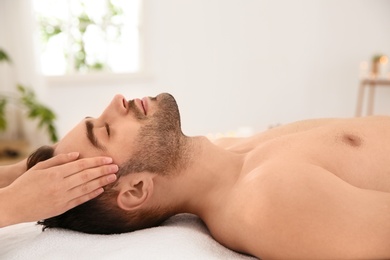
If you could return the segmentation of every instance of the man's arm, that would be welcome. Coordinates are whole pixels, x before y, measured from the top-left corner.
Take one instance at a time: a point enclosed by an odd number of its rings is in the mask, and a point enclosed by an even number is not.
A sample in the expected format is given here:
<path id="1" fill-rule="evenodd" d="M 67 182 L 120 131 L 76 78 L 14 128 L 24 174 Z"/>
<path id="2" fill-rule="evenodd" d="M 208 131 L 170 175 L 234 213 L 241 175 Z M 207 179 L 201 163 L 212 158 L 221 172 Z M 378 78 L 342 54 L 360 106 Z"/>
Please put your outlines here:
<path id="1" fill-rule="evenodd" d="M 252 227 L 257 227 L 257 232 L 255 237 L 248 238 L 249 251 L 265 258 L 290 259 L 390 259 L 390 193 L 361 189 L 347 183 L 331 173 L 317 166 L 306 164 L 301 165 L 291 166 L 278 173 L 274 173 L 273 181 L 268 184 L 263 193 L 266 197 L 266 211 L 257 212 L 252 216 L 258 216 L 252 219 Z"/>
<path id="2" fill-rule="evenodd" d="M 311 119 L 300 121 L 294 122 L 289 124 L 283 125 L 273 128 L 270 129 L 259 134 L 259 135 L 255 136 L 258 140 L 265 141 L 270 140 L 277 137 L 290 134 L 293 134 L 309 130 L 315 128 L 330 124 L 335 122 L 340 121 L 340 119 L 330 118 L 322 118 L 318 119 Z"/>
<path id="3" fill-rule="evenodd" d="M 232 149 L 239 152 L 245 152 L 249 150 L 253 149 L 254 146 L 258 146 L 259 143 L 268 141 L 281 136 L 300 132 L 309 130 L 318 127 L 331 123 L 336 122 L 341 119 L 326 118 L 321 119 L 312 119 L 294 122 L 289 124 L 283 125 L 270 129 L 247 138 L 240 138 L 232 137 L 222 138 L 214 140 L 214 143 L 219 146 L 226 149 Z"/>

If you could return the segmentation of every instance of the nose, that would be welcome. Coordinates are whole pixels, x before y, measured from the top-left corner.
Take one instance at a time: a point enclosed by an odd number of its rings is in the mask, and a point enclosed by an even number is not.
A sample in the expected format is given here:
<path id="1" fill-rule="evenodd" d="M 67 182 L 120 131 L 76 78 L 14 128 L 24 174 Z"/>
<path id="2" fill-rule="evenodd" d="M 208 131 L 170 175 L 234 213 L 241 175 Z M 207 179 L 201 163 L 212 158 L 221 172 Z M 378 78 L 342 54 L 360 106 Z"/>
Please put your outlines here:
<path id="1" fill-rule="evenodd" d="M 126 115 L 128 112 L 128 103 L 123 95 L 116 94 L 110 103 L 106 108 L 102 114 L 102 116 L 108 117 L 106 116 L 122 115 Z"/>
<path id="2" fill-rule="evenodd" d="M 124 96 L 119 94 L 118 94 L 114 96 L 113 102 L 116 103 L 120 108 L 121 109 L 125 109 L 127 112 L 128 108 L 128 102 Z"/>

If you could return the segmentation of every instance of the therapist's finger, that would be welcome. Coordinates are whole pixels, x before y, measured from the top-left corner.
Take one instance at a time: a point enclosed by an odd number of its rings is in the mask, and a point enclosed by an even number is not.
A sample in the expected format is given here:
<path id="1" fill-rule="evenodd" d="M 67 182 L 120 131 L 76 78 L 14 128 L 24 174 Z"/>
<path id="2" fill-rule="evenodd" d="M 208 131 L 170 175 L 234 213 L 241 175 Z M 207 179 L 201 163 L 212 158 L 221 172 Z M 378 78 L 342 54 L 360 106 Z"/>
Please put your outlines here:
<path id="1" fill-rule="evenodd" d="M 79 204 L 83 203 L 87 200 L 91 199 L 99 195 L 104 191 L 102 187 L 110 183 L 114 182 L 117 178 L 118 177 L 114 174 L 109 174 L 111 175 L 104 176 L 90 181 L 82 184 L 68 191 L 70 202 L 74 207 L 74 203 Z"/>
<path id="2" fill-rule="evenodd" d="M 118 166 L 114 164 L 110 164 L 88 169 L 82 171 L 67 177 L 65 180 L 67 184 L 68 190 L 76 189 L 77 188 L 82 187 L 82 193 L 88 193 L 98 188 L 108 184 L 116 180 L 116 176 L 115 174 L 118 170 Z M 83 195 L 80 193 L 75 195 L 78 196 Z M 93 185 L 97 183 L 99 185 Z"/>
<path id="3" fill-rule="evenodd" d="M 104 165 L 111 164 L 112 162 L 112 158 L 108 157 L 89 157 L 91 158 L 87 158 L 79 159 L 77 160 L 64 165 L 58 166 L 64 174 L 63 176 L 66 177 L 70 176 L 76 173 L 78 173 L 87 169 L 91 169 Z"/>
<path id="4" fill-rule="evenodd" d="M 43 169 L 45 169 L 60 165 L 76 160 L 79 156 L 79 153 L 77 152 L 71 152 L 73 153 L 65 154 L 60 154 L 46 160 L 43 160 L 37 163 L 33 168 L 38 170 Z"/>
<path id="5" fill-rule="evenodd" d="M 66 211 L 82 204 L 90 200 L 95 198 L 104 192 L 104 189 L 100 187 L 101 188 L 99 188 L 88 193 L 75 198 L 70 200 L 67 204 L 65 210 Z"/>
<path id="6" fill-rule="evenodd" d="M 61 155 L 57 156 L 62 157 L 47 163 L 50 160 L 56 158 L 52 158 L 46 161 L 42 162 L 43 164 L 38 167 L 41 168 L 51 168 L 52 174 L 56 174 L 64 178 L 65 178 L 88 169 L 91 169 L 112 163 L 112 158 L 108 157 L 102 157 L 104 156 L 97 157 L 85 158 L 74 161 L 73 157 L 71 157 L 73 161 L 69 161 Z M 70 155 L 74 156 L 72 152 L 71 154 L 68 154 L 68 158 Z"/>

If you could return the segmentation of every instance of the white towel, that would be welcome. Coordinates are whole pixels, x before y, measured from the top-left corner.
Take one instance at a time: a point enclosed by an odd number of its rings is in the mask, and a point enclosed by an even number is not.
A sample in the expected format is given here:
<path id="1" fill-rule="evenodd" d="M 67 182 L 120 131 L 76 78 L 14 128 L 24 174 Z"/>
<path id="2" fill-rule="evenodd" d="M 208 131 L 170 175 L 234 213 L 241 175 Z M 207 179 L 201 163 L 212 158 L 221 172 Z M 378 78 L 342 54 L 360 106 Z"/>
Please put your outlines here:
<path id="1" fill-rule="evenodd" d="M 188 214 L 181 214 L 171 218 L 162 225 L 158 227 L 136 231 L 131 233 L 127 233 L 115 235 L 93 235 L 58 229 L 52 229 L 37 233 L 37 227 L 29 227 L 32 232 L 25 239 L 14 237 L 18 235 L 24 236 L 27 235 L 19 228 L 15 233 L 15 228 L 9 227 L 4 230 L 0 230 L 0 259 L 13 259 L 17 260 L 22 259 L 36 260 L 53 259 L 59 260 L 64 259 L 151 259 L 241 259 L 245 260 L 256 259 L 251 257 L 237 253 L 224 247 L 213 239 L 204 224 L 198 217 Z M 3 238 L 7 240 L 4 244 Z"/>

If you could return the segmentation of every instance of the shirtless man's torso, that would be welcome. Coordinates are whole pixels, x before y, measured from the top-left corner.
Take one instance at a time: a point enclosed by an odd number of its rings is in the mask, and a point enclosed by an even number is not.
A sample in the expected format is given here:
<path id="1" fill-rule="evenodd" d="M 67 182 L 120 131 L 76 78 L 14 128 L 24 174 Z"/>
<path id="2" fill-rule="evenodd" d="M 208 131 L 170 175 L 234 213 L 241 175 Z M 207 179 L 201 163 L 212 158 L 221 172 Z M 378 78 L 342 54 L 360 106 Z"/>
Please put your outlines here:
<path id="1" fill-rule="evenodd" d="M 379 259 L 390 258 L 390 117 L 366 117 L 368 118 L 308 120 L 278 127 L 248 138 L 229 138 L 218 140 L 216 144 L 230 151 L 246 155 L 244 165 L 235 186 L 227 196 L 224 205 L 219 213 L 204 219 L 212 234 L 219 242 L 232 249 L 264 258 L 295 259 L 348 259 Z"/>

